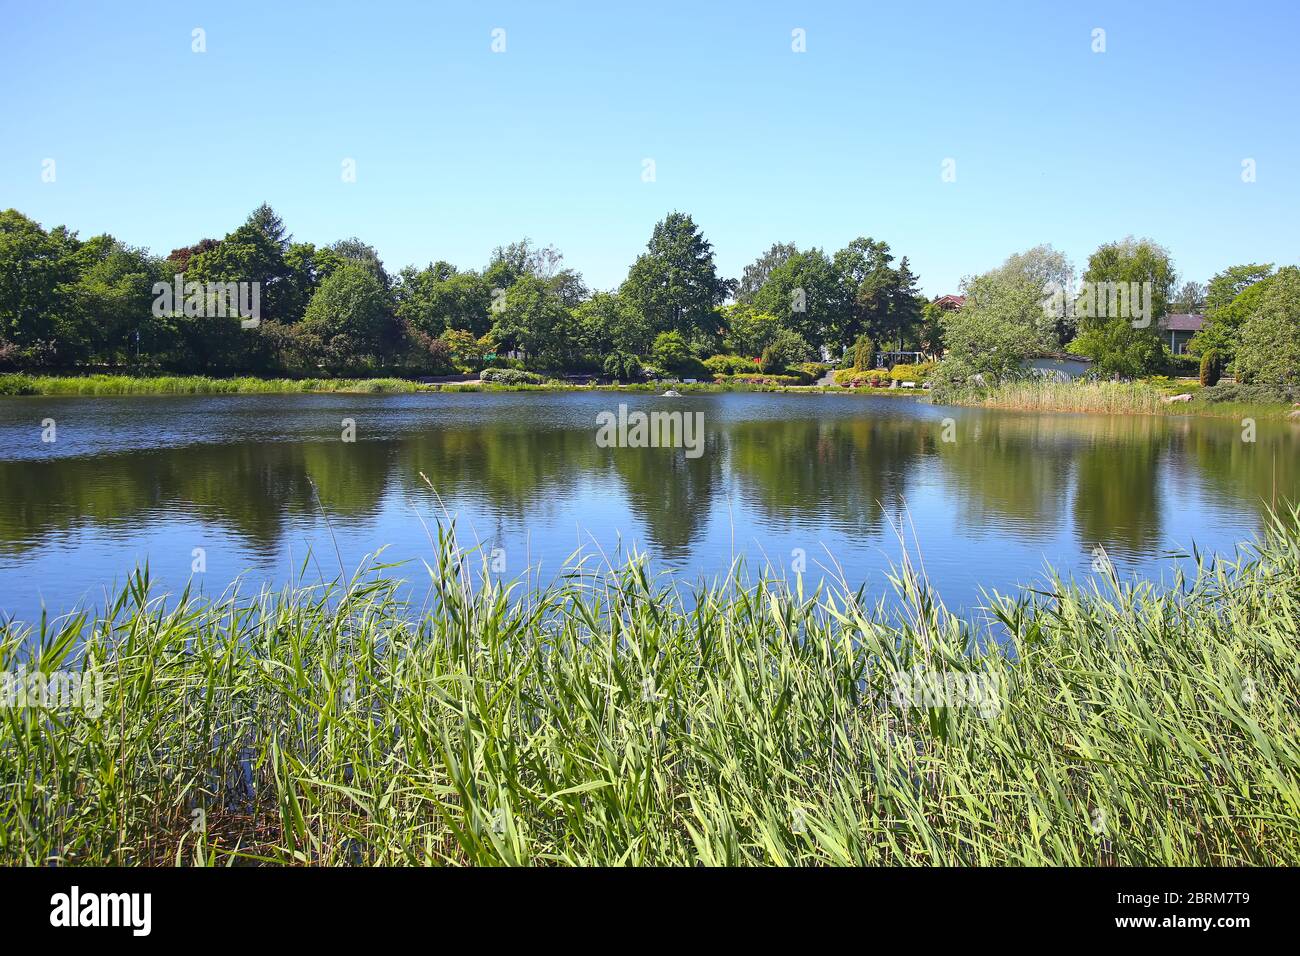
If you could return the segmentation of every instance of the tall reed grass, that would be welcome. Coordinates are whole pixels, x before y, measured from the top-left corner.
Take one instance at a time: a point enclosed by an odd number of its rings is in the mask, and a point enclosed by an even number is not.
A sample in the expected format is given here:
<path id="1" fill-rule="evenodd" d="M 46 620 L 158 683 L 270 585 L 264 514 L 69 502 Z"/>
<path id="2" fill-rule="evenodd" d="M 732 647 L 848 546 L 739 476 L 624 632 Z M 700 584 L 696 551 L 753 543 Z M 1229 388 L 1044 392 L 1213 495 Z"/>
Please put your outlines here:
<path id="1" fill-rule="evenodd" d="M 940 399 L 945 404 L 1041 412 L 1072 412 L 1105 414 L 1174 415 L 1194 415 L 1238 419 L 1246 415 L 1258 418 L 1283 418 L 1291 409 L 1288 403 L 1260 404 L 1209 402 L 1199 397 L 1197 385 L 1187 389 L 1194 396 L 1190 402 L 1170 402 L 1163 400 L 1180 390 L 1172 386 L 1161 388 L 1147 382 L 1083 381 L 1062 382 L 1040 379 L 1023 379 L 1005 382 L 985 388 L 946 390 Z"/>
<path id="2" fill-rule="evenodd" d="M 496 581 L 440 528 L 426 612 L 403 605 L 390 568 L 375 564 L 345 583 L 210 601 L 151 598 L 143 571 L 103 614 L 0 628 L 0 665 L 45 671 L 91 667 L 104 678 L 103 713 L 0 708 L 0 864 L 608 864 L 1232 865 L 1300 863 L 1300 515 L 1293 510 L 1230 560 L 1196 556 L 1194 573 L 1173 573 L 1168 587 L 1122 581 L 1108 571 L 1080 584 L 1055 578 L 1041 591 L 990 599 L 983 618 L 953 617 L 905 562 L 894 577 L 895 599 L 872 605 L 843 584 L 819 588 L 736 572 L 725 582 L 683 591 L 656 581 L 639 562 L 604 570 L 576 561 L 552 583 Z M 918 673 L 975 675 L 999 694 L 997 709 L 898 693 Z"/>

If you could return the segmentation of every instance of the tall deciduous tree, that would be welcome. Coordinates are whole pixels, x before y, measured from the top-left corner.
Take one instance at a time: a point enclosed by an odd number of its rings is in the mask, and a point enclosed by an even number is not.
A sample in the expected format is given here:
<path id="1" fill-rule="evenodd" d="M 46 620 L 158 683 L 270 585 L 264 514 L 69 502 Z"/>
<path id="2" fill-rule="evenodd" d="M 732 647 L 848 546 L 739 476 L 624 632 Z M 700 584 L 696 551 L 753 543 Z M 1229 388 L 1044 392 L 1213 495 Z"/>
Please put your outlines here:
<path id="1" fill-rule="evenodd" d="M 435 338 L 448 329 L 468 332 L 477 337 L 482 336 L 490 326 L 491 291 L 484 277 L 473 271 L 459 272 L 450 263 L 438 262 L 417 272 L 413 269 L 403 269 L 396 291 L 398 317 L 409 326 Z"/>
<path id="2" fill-rule="evenodd" d="M 189 256 L 185 272 L 187 282 L 238 282 L 259 283 L 262 318 L 291 321 L 297 316 L 291 311 L 301 304 L 286 257 L 292 242 L 280 219 L 268 205 L 263 204 L 252 212 L 245 222 L 213 247 Z"/>
<path id="3" fill-rule="evenodd" d="M 996 271 L 963 281 L 964 307 L 943 315 L 943 333 L 946 347 L 945 360 L 940 368 L 943 384 L 962 385 L 978 374 L 987 382 L 1018 374 L 1025 359 L 1045 345 L 1039 319 L 1041 312 L 1041 289 L 1021 276 L 1013 280 Z"/>
<path id="4" fill-rule="evenodd" d="M 311 299 L 302 322 L 303 331 L 318 338 L 324 345 L 327 359 L 331 364 L 341 367 L 356 365 L 369 357 L 382 353 L 393 341 L 389 296 L 382 284 L 372 271 L 358 262 L 348 262 L 336 269 L 322 282 Z"/>
<path id="5" fill-rule="evenodd" d="M 1070 351 L 1090 357 L 1101 374 L 1127 378 L 1136 377 L 1157 368 L 1166 353 L 1158 334 L 1158 322 L 1166 314 L 1175 279 L 1175 272 L 1168 251 L 1150 239 L 1130 239 L 1102 245 L 1090 256 L 1088 268 L 1083 277 L 1084 295 L 1091 294 L 1094 306 L 1078 317 L 1080 335 L 1070 344 Z M 1143 301 L 1140 310 L 1130 301 L 1130 309 L 1117 315 L 1110 308 L 1100 309 L 1106 287 L 1113 283 L 1137 290 Z"/>
<path id="6" fill-rule="evenodd" d="M 1264 286 L 1273 274 L 1273 264 L 1245 264 L 1231 267 L 1215 275 L 1209 282 L 1205 295 L 1205 324 L 1189 344 L 1189 351 L 1202 355 L 1211 350 L 1217 352 L 1224 361 L 1230 362 L 1236 355 L 1240 342 L 1241 328 L 1248 317 L 1253 313 Z"/>
<path id="7" fill-rule="evenodd" d="M 820 248 L 796 252 L 772 270 L 763 286 L 754 299 L 754 308 L 776 316 L 781 326 L 796 333 L 807 343 L 816 348 L 835 340 L 849 307 L 841 277 L 831 260 Z"/>
<path id="8" fill-rule="evenodd" d="M 653 333 L 676 330 L 688 339 L 700 332 L 715 333 L 717 319 L 714 309 L 726 297 L 727 285 L 717 274 L 712 247 L 689 215 L 673 212 L 655 226 L 646 251 L 633 263 L 620 294 L 645 317 Z"/>
<path id="9" fill-rule="evenodd" d="M 13 209 L 0 213 L 0 338 L 22 349 L 30 349 L 40 342 L 53 342 L 56 326 L 67 313 L 69 303 L 65 285 L 75 280 L 76 273 L 72 257 L 79 245 L 74 234 L 60 226 L 47 233 L 39 224 Z"/>
<path id="10" fill-rule="evenodd" d="M 1292 389 L 1300 388 L 1300 269 L 1290 266 L 1281 269 L 1267 281 L 1250 316 L 1243 322 L 1235 366 L 1237 377 L 1244 383 Z"/>
<path id="11" fill-rule="evenodd" d="M 752 304 L 754 299 L 773 271 L 787 261 L 799 251 L 794 243 L 775 243 L 751 264 L 744 268 L 742 276 L 738 282 L 735 295 L 736 301 L 743 304 Z"/>

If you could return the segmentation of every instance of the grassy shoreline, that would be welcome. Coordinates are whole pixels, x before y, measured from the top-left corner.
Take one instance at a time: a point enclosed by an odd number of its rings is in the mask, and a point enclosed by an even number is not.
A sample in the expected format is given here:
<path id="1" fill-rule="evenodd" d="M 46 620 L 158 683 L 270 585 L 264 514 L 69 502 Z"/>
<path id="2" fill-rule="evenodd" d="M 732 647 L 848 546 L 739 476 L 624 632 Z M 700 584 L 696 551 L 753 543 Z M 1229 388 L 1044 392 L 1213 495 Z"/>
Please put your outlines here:
<path id="1" fill-rule="evenodd" d="M 640 567 L 577 569 L 548 586 L 471 582 L 482 555 L 462 552 L 440 531 L 431 609 L 416 624 L 379 570 L 332 589 L 296 589 L 241 602 L 150 601 L 140 576 L 106 615 L 50 625 L 35 636 L 14 624 L 0 625 L 0 667 L 12 671 L 24 642 L 38 645 L 28 667 L 48 673 L 91 664 L 103 681 L 100 713 L 32 707 L 5 711 L 0 731 L 0 864 L 630 864 L 1271 865 L 1300 863 L 1300 541 L 1295 510 L 1273 523 L 1256 547 L 1227 562 L 1201 557 L 1196 574 L 1164 590 L 1103 575 L 991 602 L 991 625 L 1005 634 L 1004 654 L 989 649 L 985 624 L 951 617 L 905 567 L 898 575 L 896 613 L 861 604 L 847 585 L 807 594 L 801 584 L 743 577 L 688 596 L 653 581 Z"/>
<path id="2" fill-rule="evenodd" d="M 669 386 L 684 394 L 743 392 L 846 395 L 930 400 L 933 404 L 1045 413 L 1083 413 L 1117 415 L 1187 415 L 1231 419 L 1300 420 L 1291 403 L 1208 402 L 1199 397 L 1195 384 L 1171 382 L 1159 387 L 1150 383 L 1017 381 L 986 388 L 946 392 L 941 399 L 919 389 L 848 388 L 840 386 L 701 382 L 693 384 L 638 383 L 581 385 L 557 382 L 541 384 L 503 384 L 474 380 L 459 382 L 421 382 L 391 377 L 323 379 L 262 378 L 251 376 L 220 378 L 206 376 L 36 375 L 0 373 L 0 397 L 17 396 L 73 397 L 87 396 L 267 394 L 394 394 L 426 391 L 458 393 L 538 391 L 599 391 L 660 393 Z M 1162 399 L 1185 390 L 1194 396 L 1189 402 L 1167 402 Z"/>
<path id="3" fill-rule="evenodd" d="M 1294 409 L 1288 402 L 1265 403 L 1211 402 L 1199 397 L 1200 386 L 1174 382 L 1161 388 L 1146 382 L 1092 382 L 1012 381 L 991 387 L 946 393 L 942 404 L 1036 412 L 1058 412 L 1124 415 L 1189 415 L 1227 418 L 1286 419 Z M 1191 401 L 1173 402 L 1165 400 L 1179 393 L 1191 394 Z"/>
<path id="4" fill-rule="evenodd" d="M 593 390 L 659 392 L 670 387 L 684 393 L 765 392 L 860 394 L 918 397 L 922 393 L 899 389 L 848 389 L 832 387 L 773 384 L 700 382 L 693 384 L 642 383 L 582 385 L 564 383 L 528 384 L 503 384 L 478 381 L 422 383 L 414 380 L 395 378 L 292 379 L 245 376 L 222 378 L 198 375 L 174 376 L 90 375 L 85 376 L 9 374 L 0 374 L 0 396 L 80 396 L 226 394 L 375 393 L 536 391 L 589 391 Z"/>

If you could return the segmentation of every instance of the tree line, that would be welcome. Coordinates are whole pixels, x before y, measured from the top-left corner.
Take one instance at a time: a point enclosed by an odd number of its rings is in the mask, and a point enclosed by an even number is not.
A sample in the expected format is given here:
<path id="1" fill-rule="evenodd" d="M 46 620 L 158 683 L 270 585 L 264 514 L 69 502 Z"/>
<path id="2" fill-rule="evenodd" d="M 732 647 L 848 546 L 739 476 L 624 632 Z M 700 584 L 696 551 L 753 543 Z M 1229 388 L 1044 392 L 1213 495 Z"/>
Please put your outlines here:
<path id="1" fill-rule="evenodd" d="M 1010 257 L 998 268 L 963 281 L 964 302 L 960 310 L 939 315 L 945 356 L 937 378 L 940 383 L 962 384 L 977 376 L 984 380 L 1011 377 L 1030 354 L 1065 351 L 1091 360 L 1096 376 L 1126 379 L 1200 363 L 1202 382 L 1213 386 L 1225 370 L 1235 374 L 1239 382 L 1288 393 L 1300 386 L 1300 271 L 1292 265 L 1275 270 L 1273 264 L 1234 265 L 1217 274 L 1204 286 L 1191 280 L 1180 285 L 1169 251 L 1154 240 L 1129 238 L 1101 245 L 1090 257 L 1077 285 L 1072 264 L 1062 253 L 1045 244 Z M 1202 314 L 1204 325 L 1188 342 L 1186 357 L 1171 356 L 1161 321 L 1172 312 Z"/>
<path id="2" fill-rule="evenodd" d="M 509 364 L 550 373 L 602 373 L 625 379 L 648 372 L 782 373 L 810 361 L 870 363 L 877 350 L 908 350 L 944 358 L 944 377 L 956 381 L 1009 375 L 1035 352 L 1068 350 L 1092 359 L 1099 374 L 1132 378 L 1166 366 L 1171 360 L 1158 328 L 1168 311 L 1205 311 L 1207 323 L 1190 350 L 1243 377 L 1296 377 L 1296 268 L 1257 264 L 1233 266 L 1202 285 L 1178 282 L 1169 252 L 1153 240 L 1130 238 L 1102 245 L 1092 254 L 1078 285 L 1071 261 L 1047 244 L 1013 255 L 995 270 L 963 280 L 960 309 L 925 300 L 906 256 L 897 259 L 887 242 L 860 236 L 835 253 L 776 242 L 734 280 L 719 274 L 712 245 L 689 215 L 675 211 L 656 224 L 645 248 L 616 289 L 592 290 L 556 249 L 524 240 L 497 247 L 483 269 L 463 269 L 443 260 L 390 273 L 372 246 L 354 237 L 323 246 L 295 240 L 272 208 L 264 203 L 222 239 L 206 238 L 161 257 L 105 234 L 84 240 L 62 225 L 48 230 L 13 208 L 0 214 L 0 367 L 67 370 L 103 367 L 230 374 L 439 374 Z M 258 322 L 205 309 L 202 291 L 223 283 L 251 283 L 257 290 Z M 1143 290 L 1144 319 L 1086 306 L 1096 288 Z"/>
<path id="3" fill-rule="evenodd" d="M 49 230 L 13 209 L 0 213 L 0 364 L 25 368 L 136 367 L 199 372 L 333 373 L 398 372 L 432 374 L 507 362 L 506 355 L 531 368 L 552 371 L 635 373 L 656 363 L 681 370 L 710 356 L 732 355 L 773 370 L 841 351 L 861 334 L 913 345 L 924 303 L 906 257 L 896 262 L 887 243 L 861 237 L 833 255 L 777 243 L 735 281 L 719 275 L 712 246 L 689 215 L 673 212 L 658 224 L 618 289 L 593 291 L 556 249 L 523 240 L 498 247 L 482 270 L 464 269 L 443 260 L 390 273 L 372 245 L 353 238 L 322 246 L 294 240 L 272 208 L 264 204 L 222 239 L 206 239 L 158 257 L 106 234 L 82 241 L 63 225 Z M 204 288 L 231 282 L 255 284 L 260 315 L 254 324 L 204 308 Z M 173 282 L 198 299 L 171 295 Z M 158 309 L 159 289 L 166 293 L 168 308 Z"/>

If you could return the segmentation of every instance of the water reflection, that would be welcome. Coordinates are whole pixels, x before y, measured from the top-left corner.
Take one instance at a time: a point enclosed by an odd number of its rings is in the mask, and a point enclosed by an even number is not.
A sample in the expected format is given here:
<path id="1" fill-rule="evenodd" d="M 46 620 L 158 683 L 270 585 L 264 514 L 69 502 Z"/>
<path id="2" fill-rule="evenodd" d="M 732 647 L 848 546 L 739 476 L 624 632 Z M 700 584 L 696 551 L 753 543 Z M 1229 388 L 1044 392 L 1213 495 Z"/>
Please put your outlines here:
<path id="1" fill-rule="evenodd" d="M 1073 560 L 1098 544 L 1141 565 L 1177 544 L 1225 548 L 1250 535 L 1269 502 L 1295 500 L 1300 487 L 1295 428 L 1261 423 L 1255 443 L 1244 442 L 1237 424 L 1213 420 L 1028 414 L 936 408 L 906 400 L 744 395 L 690 397 L 671 407 L 705 412 L 706 449 L 698 459 L 663 449 L 602 449 L 594 441 L 594 414 L 620 400 L 653 405 L 651 396 L 529 395 L 361 397 L 318 396 L 212 398 L 170 401 L 64 402 L 58 412 L 75 439 L 62 447 L 33 448 L 41 408 L 31 400 L 0 405 L 0 609 L 23 612 L 25 577 L 45 570 L 39 559 L 57 554 L 76 561 L 90 579 L 121 578 L 122 541 L 198 524 L 226 535 L 249 562 L 272 559 L 315 528 L 320 509 L 360 547 L 421 542 L 425 534 L 413 512 L 438 513 L 424 473 L 450 511 L 463 512 L 497 537 L 546 531 L 536 549 L 567 555 L 574 539 L 555 540 L 554 529 L 568 527 L 637 537 L 656 560 L 705 574 L 721 569 L 732 537 L 738 546 L 834 543 L 837 558 L 849 573 L 874 570 L 889 520 L 905 512 L 926 527 L 924 547 L 956 569 L 973 539 L 981 540 L 980 566 L 1000 582 L 1036 571 L 1043 559 Z M 358 417 L 358 442 L 344 444 L 333 425 L 342 411 Z M 57 608 L 59 589 L 46 580 L 42 592 Z M 950 441 L 944 441 L 943 418 L 955 419 Z"/>

